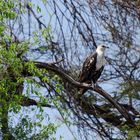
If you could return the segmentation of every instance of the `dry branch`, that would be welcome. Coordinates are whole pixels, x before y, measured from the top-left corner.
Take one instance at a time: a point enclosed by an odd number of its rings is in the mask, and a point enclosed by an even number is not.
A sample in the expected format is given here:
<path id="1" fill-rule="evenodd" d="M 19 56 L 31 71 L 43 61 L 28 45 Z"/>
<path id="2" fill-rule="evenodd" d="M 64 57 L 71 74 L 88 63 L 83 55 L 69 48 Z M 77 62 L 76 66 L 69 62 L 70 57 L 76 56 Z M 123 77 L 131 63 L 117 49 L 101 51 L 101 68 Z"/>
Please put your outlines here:
<path id="1" fill-rule="evenodd" d="M 24 106 L 28 107 L 29 106 L 35 105 L 39 105 L 43 107 L 46 107 L 53 108 L 55 107 L 51 105 L 46 103 L 41 103 L 37 101 L 36 101 L 33 99 L 31 99 L 27 97 L 23 97 L 22 100 L 21 105 Z"/>
<path id="2" fill-rule="evenodd" d="M 76 81 L 64 71 L 64 70 L 53 64 L 40 62 L 34 62 L 37 67 L 40 68 L 41 68 L 52 71 L 56 74 L 58 75 L 63 79 L 67 80 L 69 83 L 78 88 L 84 88 L 89 89 L 95 91 L 109 101 L 120 113 L 126 120 L 128 123 L 129 121 L 130 126 L 134 126 L 135 125 L 132 117 L 124 107 L 122 106 L 117 102 L 106 92 L 100 87 L 99 86 L 93 87 L 91 85 L 84 83 L 80 83 Z"/>

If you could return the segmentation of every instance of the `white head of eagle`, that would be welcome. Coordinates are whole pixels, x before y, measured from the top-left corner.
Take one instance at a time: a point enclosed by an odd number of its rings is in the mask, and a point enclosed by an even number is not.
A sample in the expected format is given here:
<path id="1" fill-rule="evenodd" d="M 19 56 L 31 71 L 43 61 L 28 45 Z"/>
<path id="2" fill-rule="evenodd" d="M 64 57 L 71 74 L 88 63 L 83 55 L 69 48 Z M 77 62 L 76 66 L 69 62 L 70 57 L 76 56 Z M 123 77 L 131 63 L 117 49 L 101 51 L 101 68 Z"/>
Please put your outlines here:
<path id="1" fill-rule="evenodd" d="M 106 63 L 106 62 L 104 54 L 106 53 L 104 53 L 107 47 L 104 45 L 99 45 L 96 50 L 96 51 L 91 54 L 91 55 L 87 57 L 83 64 L 82 71 L 80 75 L 79 82 L 90 84 L 94 83 L 95 84 L 101 75 L 102 72 Z"/>

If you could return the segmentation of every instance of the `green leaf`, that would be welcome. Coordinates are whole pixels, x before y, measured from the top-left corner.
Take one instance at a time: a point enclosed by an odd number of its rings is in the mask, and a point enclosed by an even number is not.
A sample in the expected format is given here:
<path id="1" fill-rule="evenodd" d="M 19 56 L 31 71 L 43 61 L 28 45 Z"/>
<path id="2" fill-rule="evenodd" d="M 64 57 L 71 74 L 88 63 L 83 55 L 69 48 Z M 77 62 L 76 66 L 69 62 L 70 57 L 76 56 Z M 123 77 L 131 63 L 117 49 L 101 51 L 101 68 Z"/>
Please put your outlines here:
<path id="1" fill-rule="evenodd" d="M 40 13 L 41 11 L 41 9 L 38 5 L 37 7 L 37 12 Z"/>
<path id="2" fill-rule="evenodd" d="M 1 25 L 0 28 L 0 34 L 2 34 L 5 29 L 5 26 Z"/>

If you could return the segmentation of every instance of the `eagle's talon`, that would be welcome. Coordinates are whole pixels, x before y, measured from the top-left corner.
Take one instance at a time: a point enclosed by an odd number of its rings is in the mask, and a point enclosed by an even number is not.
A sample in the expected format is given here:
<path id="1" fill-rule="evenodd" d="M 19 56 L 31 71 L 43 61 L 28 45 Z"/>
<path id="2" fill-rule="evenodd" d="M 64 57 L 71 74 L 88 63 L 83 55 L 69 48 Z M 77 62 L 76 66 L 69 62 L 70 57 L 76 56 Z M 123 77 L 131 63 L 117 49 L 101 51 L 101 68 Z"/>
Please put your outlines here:
<path id="1" fill-rule="evenodd" d="M 95 86 L 95 84 L 92 80 L 91 82 L 91 87 L 94 88 Z"/>
<path id="2" fill-rule="evenodd" d="M 91 83 L 91 88 L 92 88 L 95 89 L 93 88 L 100 86 L 98 84 L 93 82 L 92 80 Z"/>

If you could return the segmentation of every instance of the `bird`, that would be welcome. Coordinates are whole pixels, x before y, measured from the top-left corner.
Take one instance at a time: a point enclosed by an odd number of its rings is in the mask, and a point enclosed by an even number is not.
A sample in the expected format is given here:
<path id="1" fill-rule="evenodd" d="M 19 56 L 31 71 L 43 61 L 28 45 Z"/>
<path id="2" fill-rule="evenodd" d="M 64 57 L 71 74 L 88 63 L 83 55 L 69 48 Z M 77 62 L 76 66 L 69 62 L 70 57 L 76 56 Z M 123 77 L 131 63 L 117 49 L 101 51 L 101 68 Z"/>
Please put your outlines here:
<path id="1" fill-rule="evenodd" d="M 79 81 L 80 83 L 84 83 L 91 84 L 92 86 L 96 85 L 97 80 L 99 79 L 106 63 L 105 54 L 105 52 L 106 48 L 110 48 L 105 45 L 99 45 L 93 53 L 87 57 L 83 64 L 82 70 L 80 75 L 79 77 Z M 80 95 L 81 93 L 82 95 L 88 90 L 86 89 L 81 89 L 80 91 Z"/>

